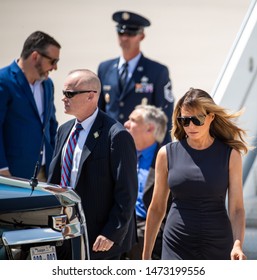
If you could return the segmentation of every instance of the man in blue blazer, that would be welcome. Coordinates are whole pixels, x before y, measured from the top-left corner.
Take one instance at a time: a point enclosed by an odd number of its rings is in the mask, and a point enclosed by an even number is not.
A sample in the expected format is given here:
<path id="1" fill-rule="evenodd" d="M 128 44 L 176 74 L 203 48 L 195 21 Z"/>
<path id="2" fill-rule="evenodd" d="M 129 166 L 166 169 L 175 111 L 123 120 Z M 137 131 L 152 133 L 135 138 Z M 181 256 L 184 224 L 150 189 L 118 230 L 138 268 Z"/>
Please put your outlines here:
<path id="1" fill-rule="evenodd" d="M 48 76 L 50 71 L 57 70 L 57 64 L 61 46 L 56 40 L 47 34 L 40 31 L 36 31 L 29 36 L 26 40 L 23 47 L 20 58 L 12 63 L 8 66 L 0 69 L 0 174 L 10 176 L 20 177 L 29 179 L 33 176 L 36 165 L 38 161 L 38 173 L 40 181 L 46 180 L 50 163 L 52 156 L 54 147 L 56 131 L 58 126 L 55 115 L 54 96 L 54 86 L 52 81 Z"/>
<path id="2" fill-rule="evenodd" d="M 113 20 L 117 22 L 117 27 L 118 39 L 122 52 L 121 56 L 101 63 L 98 68 L 98 75 L 102 84 L 102 93 L 99 100 L 99 107 L 105 111 L 109 115 L 123 124 L 129 117 L 130 113 L 134 110 L 135 106 L 140 104 L 147 105 L 153 105 L 162 109 L 168 117 L 168 129 L 165 137 L 164 142 L 170 141 L 171 120 L 173 111 L 173 106 L 174 100 L 172 92 L 172 84 L 169 75 L 169 71 L 167 67 L 157 62 L 147 58 L 143 55 L 140 49 L 140 42 L 145 38 L 144 28 L 150 25 L 150 21 L 140 15 L 126 11 L 120 11 L 113 14 Z M 121 81 L 120 77 L 125 75 L 125 82 Z"/>
<path id="3" fill-rule="evenodd" d="M 70 72 L 64 83 L 63 100 L 66 114 L 72 114 L 76 118 L 69 121 L 58 128 L 55 150 L 50 168 L 48 182 L 60 185 L 63 169 L 66 173 L 66 155 L 67 151 L 71 152 L 69 142 L 70 136 L 76 129 L 77 124 L 83 128 L 79 133 L 78 139 L 72 146 L 76 148 L 69 157 L 71 164 L 69 168 L 70 176 L 70 182 L 68 187 L 74 188 L 81 198 L 87 224 L 89 241 L 90 259 L 119 259 L 121 254 L 129 250 L 136 241 L 135 206 L 137 195 L 137 161 L 135 144 L 131 135 L 121 124 L 100 110 L 97 106 L 101 88 L 100 80 L 94 73 L 88 70 L 83 69 Z"/>

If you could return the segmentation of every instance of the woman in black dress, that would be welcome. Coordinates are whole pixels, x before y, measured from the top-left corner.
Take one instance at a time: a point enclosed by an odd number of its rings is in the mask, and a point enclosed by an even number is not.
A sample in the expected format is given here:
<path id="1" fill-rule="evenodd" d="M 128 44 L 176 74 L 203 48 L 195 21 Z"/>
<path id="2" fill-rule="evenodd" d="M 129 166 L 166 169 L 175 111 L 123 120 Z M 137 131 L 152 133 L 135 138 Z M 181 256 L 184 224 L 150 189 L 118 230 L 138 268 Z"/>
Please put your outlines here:
<path id="1" fill-rule="evenodd" d="M 210 95 L 203 90 L 195 89 L 190 89 L 177 103 L 173 116 L 172 138 L 177 140 L 161 148 L 158 154 L 156 164 L 155 184 L 153 198 L 147 214 L 143 259 L 150 259 L 155 238 L 162 220 L 166 212 L 165 206 L 171 190 L 173 199 L 165 227 L 163 237 L 162 259 L 183 260 L 210 260 L 247 259 L 242 250 L 245 228 L 245 215 L 243 202 L 242 181 L 242 161 L 241 154 L 248 151 L 247 145 L 243 138 L 246 132 L 234 123 L 234 119 L 241 113 L 229 114 L 222 108 L 214 103 Z M 226 195 L 228 195 L 228 204 L 226 208 Z"/>

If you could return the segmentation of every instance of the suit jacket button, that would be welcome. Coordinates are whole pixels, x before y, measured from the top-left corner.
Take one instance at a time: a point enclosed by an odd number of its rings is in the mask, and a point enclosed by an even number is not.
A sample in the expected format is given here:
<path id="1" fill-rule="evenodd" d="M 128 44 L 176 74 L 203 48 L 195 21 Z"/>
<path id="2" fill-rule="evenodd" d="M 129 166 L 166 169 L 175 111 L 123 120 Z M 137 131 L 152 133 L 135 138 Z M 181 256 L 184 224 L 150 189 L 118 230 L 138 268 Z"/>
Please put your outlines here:
<path id="1" fill-rule="evenodd" d="M 122 114 L 120 114 L 119 117 L 119 119 L 123 120 L 124 119 L 124 115 Z"/>
<path id="2" fill-rule="evenodd" d="M 122 102 L 119 103 L 120 107 L 124 107 L 124 102 L 120 101 Z"/>

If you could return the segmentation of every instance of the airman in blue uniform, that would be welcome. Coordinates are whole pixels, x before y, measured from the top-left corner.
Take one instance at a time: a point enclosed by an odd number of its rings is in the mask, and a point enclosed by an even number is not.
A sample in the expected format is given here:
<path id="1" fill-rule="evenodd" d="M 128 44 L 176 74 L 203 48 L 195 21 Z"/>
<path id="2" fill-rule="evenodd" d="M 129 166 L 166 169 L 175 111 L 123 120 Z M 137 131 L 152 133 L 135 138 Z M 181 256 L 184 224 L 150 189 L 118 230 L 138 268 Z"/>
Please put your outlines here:
<path id="1" fill-rule="evenodd" d="M 118 39 L 122 52 L 121 56 L 101 63 L 98 68 L 98 75 L 102 84 L 102 90 L 99 101 L 99 107 L 109 115 L 123 124 L 128 120 L 130 114 L 134 109 L 136 105 L 143 104 L 155 105 L 164 111 L 169 120 L 167 133 L 164 142 L 170 141 L 171 118 L 172 118 L 174 100 L 172 90 L 172 84 L 169 75 L 169 71 L 167 67 L 157 62 L 145 57 L 141 51 L 140 44 L 145 37 L 144 28 L 150 26 L 150 21 L 140 15 L 126 11 L 120 11 L 113 14 L 113 20 L 118 23 L 116 27 L 118 35 Z M 125 76 L 125 85 L 121 86 L 120 76 Z M 124 75 L 124 70 L 126 70 L 126 75 Z M 124 65 L 128 65 L 126 69 Z"/>

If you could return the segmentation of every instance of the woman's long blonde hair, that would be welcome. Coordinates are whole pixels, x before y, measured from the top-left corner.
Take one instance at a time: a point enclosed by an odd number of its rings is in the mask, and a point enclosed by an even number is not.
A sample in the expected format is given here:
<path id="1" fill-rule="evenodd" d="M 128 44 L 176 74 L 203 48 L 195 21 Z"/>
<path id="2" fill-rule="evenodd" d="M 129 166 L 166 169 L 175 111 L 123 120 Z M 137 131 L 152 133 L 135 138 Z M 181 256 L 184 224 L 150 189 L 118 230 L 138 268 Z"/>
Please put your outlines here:
<path id="1" fill-rule="evenodd" d="M 246 135 L 246 131 L 237 126 L 236 119 L 242 114 L 242 110 L 235 113 L 229 113 L 223 108 L 215 103 L 211 96 L 206 92 L 200 89 L 189 88 L 191 89 L 177 102 L 173 115 L 173 125 L 171 133 L 172 135 L 172 139 L 177 138 L 175 139 L 180 140 L 186 138 L 186 134 L 182 125 L 177 121 L 177 117 L 181 116 L 181 107 L 185 108 L 188 110 L 197 111 L 202 114 L 206 115 L 210 113 L 214 113 L 214 118 L 211 124 L 210 129 L 210 134 L 211 136 L 220 140 L 228 145 L 232 148 L 238 151 L 247 154 L 249 147 L 244 139 Z"/>

